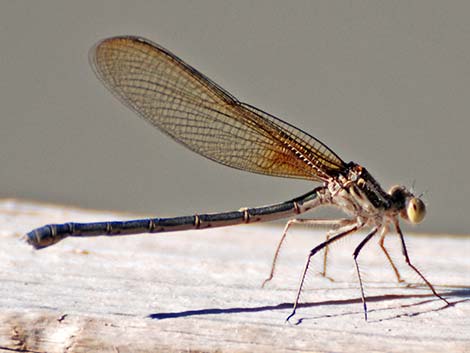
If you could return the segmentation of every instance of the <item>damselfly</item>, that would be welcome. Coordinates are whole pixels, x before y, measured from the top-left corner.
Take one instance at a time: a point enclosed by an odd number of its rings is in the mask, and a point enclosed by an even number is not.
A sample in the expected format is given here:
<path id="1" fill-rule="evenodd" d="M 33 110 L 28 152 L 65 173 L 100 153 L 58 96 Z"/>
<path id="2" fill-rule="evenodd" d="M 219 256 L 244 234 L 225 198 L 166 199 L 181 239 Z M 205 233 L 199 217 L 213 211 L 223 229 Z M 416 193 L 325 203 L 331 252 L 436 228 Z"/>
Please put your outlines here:
<path id="1" fill-rule="evenodd" d="M 287 201 L 267 206 L 241 209 L 237 211 L 168 218 L 157 218 L 107 222 L 51 224 L 33 230 L 26 235 L 27 242 L 38 249 L 52 245 L 67 237 L 112 236 L 146 233 L 154 233 L 218 227 L 271 220 L 298 215 L 322 205 L 333 205 L 344 211 L 349 217 L 335 220 L 319 219 L 292 219 L 287 222 L 274 256 L 269 276 L 263 284 L 273 278 L 280 249 L 291 226 L 299 222 L 331 227 L 326 240 L 309 251 L 290 318 L 295 314 L 311 259 L 319 250 L 324 250 L 324 263 L 323 274 L 325 275 L 327 250 L 329 245 L 344 237 L 357 231 L 367 229 L 368 233 L 354 250 L 353 257 L 359 281 L 365 317 L 367 320 L 367 307 L 357 258 L 362 248 L 374 235 L 379 234 L 379 244 L 400 282 L 400 275 L 384 244 L 385 235 L 392 229 L 398 233 L 405 261 L 437 297 L 448 304 L 447 300 L 436 292 L 433 286 L 410 261 L 399 221 L 400 217 L 412 223 L 420 223 L 425 215 L 425 206 L 422 200 L 403 186 L 394 186 L 386 193 L 364 167 L 353 162 L 347 163 L 318 139 L 287 123 L 250 105 L 241 102 L 204 75 L 161 46 L 139 37 L 125 36 L 106 39 L 96 44 L 90 52 L 90 62 L 97 76 L 118 99 L 148 122 L 196 153 L 227 166 L 251 172 L 274 176 L 303 179 L 322 183 L 305 194 Z"/>

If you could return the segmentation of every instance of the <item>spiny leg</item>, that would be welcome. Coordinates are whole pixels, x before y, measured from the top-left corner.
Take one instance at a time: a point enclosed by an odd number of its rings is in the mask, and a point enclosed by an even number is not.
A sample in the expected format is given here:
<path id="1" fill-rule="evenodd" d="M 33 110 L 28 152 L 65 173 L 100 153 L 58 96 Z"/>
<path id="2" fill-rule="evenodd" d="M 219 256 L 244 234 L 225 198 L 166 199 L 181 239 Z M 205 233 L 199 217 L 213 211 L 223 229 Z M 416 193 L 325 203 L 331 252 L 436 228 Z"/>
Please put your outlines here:
<path id="1" fill-rule="evenodd" d="M 333 278 L 327 277 L 326 273 L 327 265 L 327 261 L 329 249 L 329 246 L 326 246 L 324 251 L 323 262 L 323 269 L 321 273 L 320 273 L 323 277 L 327 278 L 331 281 L 334 281 Z M 327 232 L 326 234 L 325 241 L 328 241 L 330 238 L 331 237 L 330 232 Z"/>
<path id="2" fill-rule="evenodd" d="M 395 220 L 395 226 L 396 230 L 400 237 L 402 246 L 402 252 L 405 258 L 406 263 L 415 271 L 426 284 L 430 289 L 434 295 L 443 301 L 448 305 L 450 305 L 450 303 L 444 298 L 436 292 L 433 286 L 415 266 L 411 263 L 407 250 L 403 234 L 400 227 L 397 220 L 396 222 Z"/>
<path id="3" fill-rule="evenodd" d="M 301 278 L 300 285 L 299 285 L 296 297 L 291 314 L 286 318 L 286 321 L 289 321 L 290 318 L 295 315 L 298 304 L 305 279 L 310 263 L 311 259 L 316 253 L 324 248 L 330 244 L 342 238 L 347 235 L 352 233 L 358 230 L 360 226 L 356 222 L 352 227 L 348 225 L 344 226 L 339 229 L 337 234 L 332 236 L 327 240 L 310 250 Z M 348 227 L 352 228 L 344 229 Z"/>
<path id="4" fill-rule="evenodd" d="M 343 227 L 351 224 L 355 222 L 355 220 L 348 219 L 343 219 L 332 220 L 322 219 L 292 219 L 287 222 L 282 234 L 281 238 L 276 249 L 273 259 L 270 273 L 268 277 L 262 282 L 262 287 L 273 278 L 275 273 L 276 265 L 280 252 L 282 246 L 287 235 L 289 228 L 294 224 L 304 224 L 320 226 L 325 227 Z M 325 272 L 325 264 L 324 266 L 324 270 L 322 276 Z M 329 233 L 328 232 L 327 239 L 328 240 Z"/>
<path id="5" fill-rule="evenodd" d="M 359 264 L 358 266 L 357 258 L 360 252 L 364 246 L 376 233 L 378 229 L 376 226 L 362 241 L 361 241 L 354 251 L 353 256 L 358 277 L 360 286 L 362 302 L 363 302 L 363 306 L 365 319 L 367 322 L 367 306 L 365 297 L 364 292 L 362 280 L 360 273 Z"/>
<path id="6" fill-rule="evenodd" d="M 400 283 L 404 282 L 397 268 L 387 250 L 384 244 L 385 237 L 388 232 L 388 225 L 382 228 L 381 236 L 379 242 L 379 244 L 386 257 L 394 272 L 398 282 Z"/>

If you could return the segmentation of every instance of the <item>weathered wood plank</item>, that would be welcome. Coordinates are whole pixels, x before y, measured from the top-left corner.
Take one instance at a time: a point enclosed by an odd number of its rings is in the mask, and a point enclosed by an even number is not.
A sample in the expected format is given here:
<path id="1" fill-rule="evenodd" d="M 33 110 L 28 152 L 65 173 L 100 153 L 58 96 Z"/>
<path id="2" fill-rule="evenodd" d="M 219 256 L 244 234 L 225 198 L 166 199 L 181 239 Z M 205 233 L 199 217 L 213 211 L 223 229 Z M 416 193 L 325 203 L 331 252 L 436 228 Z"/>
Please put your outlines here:
<path id="1" fill-rule="evenodd" d="M 71 221 L 89 221 L 131 218 L 123 214 L 99 212 L 0 199 L 0 352 L 22 351 L 27 352 L 159 352 L 199 351 L 204 352 L 282 352 L 290 351 L 341 352 L 363 351 L 376 352 L 470 352 L 470 244 L 465 237 L 426 236 L 407 236 L 411 259 L 454 305 L 446 308 L 423 286 L 407 287 L 396 283 L 392 272 L 375 242 L 365 248 L 360 258 L 369 302 L 369 321 L 365 323 L 351 255 L 361 236 L 353 236 L 332 249 L 329 270 L 335 282 L 311 274 L 303 298 L 304 303 L 290 324 L 285 323 L 308 250 L 324 237 L 318 230 L 294 228 L 283 252 L 277 276 L 263 290 L 260 285 L 269 272 L 272 255 L 282 230 L 277 225 L 255 225 L 157 235 L 147 235 L 117 238 L 68 239 L 50 248 L 35 252 L 18 239 L 27 231 L 45 223 Z M 418 282 L 418 277 L 405 269 L 395 237 L 391 236 L 387 243 L 408 282 Z"/>

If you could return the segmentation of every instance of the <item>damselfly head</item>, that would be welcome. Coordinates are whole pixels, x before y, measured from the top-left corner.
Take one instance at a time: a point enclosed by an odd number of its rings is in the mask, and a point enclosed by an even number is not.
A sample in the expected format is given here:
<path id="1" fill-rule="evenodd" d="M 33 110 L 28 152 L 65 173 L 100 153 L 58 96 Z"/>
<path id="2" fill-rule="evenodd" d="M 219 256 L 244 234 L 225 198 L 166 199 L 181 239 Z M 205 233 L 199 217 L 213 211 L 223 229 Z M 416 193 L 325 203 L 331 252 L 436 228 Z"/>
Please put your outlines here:
<path id="1" fill-rule="evenodd" d="M 417 197 L 404 186 L 393 186 L 389 191 L 389 193 L 395 206 L 400 212 L 400 216 L 404 219 L 414 224 L 420 223 L 424 218 L 426 214 L 426 207 L 423 201 L 418 197 Z"/>
<path id="2" fill-rule="evenodd" d="M 407 215 L 409 220 L 413 223 L 420 223 L 424 218 L 426 214 L 426 208 L 424 203 L 420 198 L 416 197 L 411 197 L 413 198 L 410 198 L 407 205 L 406 212 Z"/>

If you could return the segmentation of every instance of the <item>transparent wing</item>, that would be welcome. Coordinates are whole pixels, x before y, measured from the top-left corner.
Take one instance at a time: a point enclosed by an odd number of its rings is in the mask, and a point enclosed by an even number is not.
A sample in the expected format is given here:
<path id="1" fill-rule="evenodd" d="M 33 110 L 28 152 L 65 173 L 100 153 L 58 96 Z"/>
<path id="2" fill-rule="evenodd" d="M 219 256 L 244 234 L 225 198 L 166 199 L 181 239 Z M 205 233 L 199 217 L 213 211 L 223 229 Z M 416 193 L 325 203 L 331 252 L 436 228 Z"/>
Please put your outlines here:
<path id="1" fill-rule="evenodd" d="M 256 173 L 278 176 L 314 180 L 326 180 L 331 176 L 336 174 L 345 167 L 345 163 L 325 145 L 315 138 L 277 118 L 239 101 L 208 78 L 160 46 L 142 38 L 125 36 L 106 39 L 95 45 L 90 53 L 90 62 L 97 75 L 109 90 L 125 104 L 153 125 L 190 149 L 201 155 L 227 166 Z"/>

